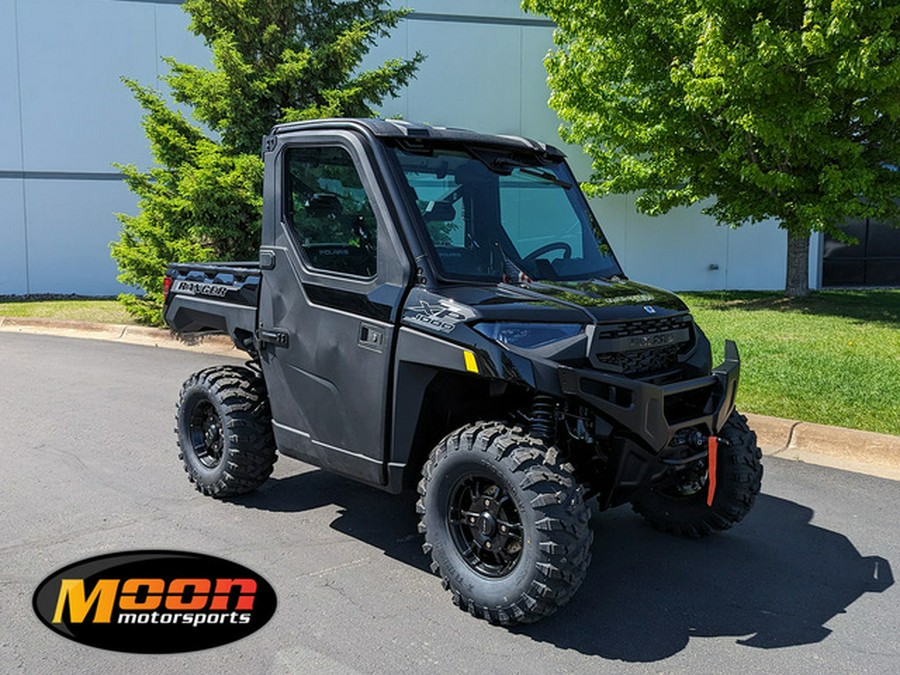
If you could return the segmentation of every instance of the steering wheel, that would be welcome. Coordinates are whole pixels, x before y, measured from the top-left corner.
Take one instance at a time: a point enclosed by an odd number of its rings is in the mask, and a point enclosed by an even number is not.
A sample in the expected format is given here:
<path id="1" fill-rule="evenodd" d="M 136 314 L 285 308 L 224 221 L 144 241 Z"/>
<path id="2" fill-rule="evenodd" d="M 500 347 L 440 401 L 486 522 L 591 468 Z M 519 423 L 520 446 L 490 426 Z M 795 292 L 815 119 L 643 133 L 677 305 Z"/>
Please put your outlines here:
<path id="1" fill-rule="evenodd" d="M 523 258 L 523 262 L 527 263 L 532 262 L 539 257 L 551 251 L 559 249 L 563 251 L 563 258 L 567 259 L 571 258 L 572 250 L 571 246 L 567 243 L 562 241 L 552 242 L 538 248 L 527 255 Z"/>

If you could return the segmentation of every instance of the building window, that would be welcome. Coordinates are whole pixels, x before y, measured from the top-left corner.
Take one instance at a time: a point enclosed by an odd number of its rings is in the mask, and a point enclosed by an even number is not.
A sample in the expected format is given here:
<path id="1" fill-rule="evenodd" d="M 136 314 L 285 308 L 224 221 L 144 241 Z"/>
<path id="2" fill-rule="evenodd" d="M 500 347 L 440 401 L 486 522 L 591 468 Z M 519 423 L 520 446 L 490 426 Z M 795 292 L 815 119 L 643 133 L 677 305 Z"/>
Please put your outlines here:
<path id="1" fill-rule="evenodd" d="M 826 235 L 823 254 L 822 283 L 824 287 L 847 286 L 900 286 L 900 229 L 867 220 L 852 222 L 840 227 L 845 233 L 857 239 L 859 243 L 852 245 L 846 244 Z"/>

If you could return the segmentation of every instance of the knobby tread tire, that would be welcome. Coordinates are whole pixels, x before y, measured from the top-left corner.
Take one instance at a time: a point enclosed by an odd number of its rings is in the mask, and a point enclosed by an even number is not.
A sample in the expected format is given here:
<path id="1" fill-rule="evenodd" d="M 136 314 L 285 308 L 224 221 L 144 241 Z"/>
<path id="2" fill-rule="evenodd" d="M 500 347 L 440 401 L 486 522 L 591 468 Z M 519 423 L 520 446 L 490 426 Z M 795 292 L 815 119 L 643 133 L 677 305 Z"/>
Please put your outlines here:
<path id="1" fill-rule="evenodd" d="M 590 513 L 583 500 L 583 490 L 574 477 L 572 465 L 561 461 L 556 448 L 528 434 L 520 427 L 512 427 L 496 422 L 479 422 L 462 427 L 446 436 L 434 449 L 424 466 L 416 509 L 420 517 L 419 531 L 425 536 L 424 552 L 432 556 L 431 570 L 442 578 L 443 587 L 452 593 L 452 600 L 459 608 L 494 624 L 511 625 L 534 622 L 553 613 L 571 599 L 583 581 L 590 562 L 593 537 L 589 524 Z M 510 479 L 508 487 L 517 494 L 519 503 L 530 513 L 521 515 L 533 527 L 525 527 L 522 556 L 514 570 L 502 578 L 488 578 L 471 569 L 458 553 L 446 523 L 449 505 L 439 502 L 449 495 L 448 471 L 459 471 L 469 461 L 473 471 L 481 473 L 495 471 L 499 480 Z M 531 568 L 518 575 L 518 566 L 530 564 Z M 504 601 L 497 601 L 498 589 Z M 457 469 L 445 469 L 451 464 Z"/>
<path id="2" fill-rule="evenodd" d="M 748 426 L 746 417 L 734 410 L 718 435 L 721 440 L 718 450 L 718 465 L 715 495 L 711 507 L 706 504 L 707 493 L 705 489 L 690 498 L 676 498 L 650 490 L 632 501 L 632 508 L 658 530 L 693 538 L 703 538 L 722 531 L 741 521 L 751 509 L 760 490 L 763 471 L 756 435 Z"/>
<path id="3" fill-rule="evenodd" d="M 263 484 L 271 474 L 277 457 L 268 397 L 264 381 L 260 375 L 249 368 L 236 366 L 214 366 L 197 372 L 184 383 L 177 406 L 175 431 L 181 460 L 190 480 L 201 493 L 217 498 L 225 498 L 248 493 Z M 216 467 L 205 467 L 194 453 L 189 434 L 190 407 L 205 400 L 212 404 L 217 412 L 224 431 L 224 446 L 221 459 Z"/>

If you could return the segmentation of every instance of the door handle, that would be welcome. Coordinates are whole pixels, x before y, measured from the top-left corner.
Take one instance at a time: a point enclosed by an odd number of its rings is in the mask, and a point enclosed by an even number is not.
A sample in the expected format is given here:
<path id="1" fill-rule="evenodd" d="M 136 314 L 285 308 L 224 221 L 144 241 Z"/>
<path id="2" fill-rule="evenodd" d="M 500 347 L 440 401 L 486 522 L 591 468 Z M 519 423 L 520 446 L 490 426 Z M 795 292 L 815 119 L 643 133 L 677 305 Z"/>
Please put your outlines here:
<path id="1" fill-rule="evenodd" d="M 279 347 L 287 347 L 289 343 L 289 335 L 287 331 L 282 329 L 259 329 L 258 334 L 258 338 L 259 342 L 265 344 L 265 343 L 272 344 Z"/>
<path id="2" fill-rule="evenodd" d="M 383 351 L 385 334 L 382 328 L 368 324 L 362 323 L 360 326 L 358 340 L 358 346 L 364 348 L 373 350 L 379 352 Z"/>

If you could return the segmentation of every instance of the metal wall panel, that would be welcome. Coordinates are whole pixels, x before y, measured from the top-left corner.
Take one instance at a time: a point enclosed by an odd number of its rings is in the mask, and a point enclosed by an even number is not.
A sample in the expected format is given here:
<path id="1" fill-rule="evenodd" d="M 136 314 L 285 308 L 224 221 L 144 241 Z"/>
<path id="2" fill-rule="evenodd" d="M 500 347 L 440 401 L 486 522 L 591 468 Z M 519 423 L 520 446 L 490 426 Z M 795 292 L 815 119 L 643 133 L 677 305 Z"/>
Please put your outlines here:
<path id="1" fill-rule="evenodd" d="M 208 66 L 210 55 L 201 41 L 187 32 L 188 17 L 174 0 L 0 0 L 0 189 L 0 292 L 66 292 L 110 294 L 121 290 L 107 245 L 118 233 L 115 210 L 134 211 L 135 199 L 120 182 L 110 181 L 113 162 L 150 164 L 147 142 L 140 124 L 141 110 L 118 78 L 124 75 L 152 85 L 165 70 L 162 55 Z M 590 176 L 590 162 L 577 147 L 564 147 L 557 134 L 559 120 L 546 104 L 549 97 L 543 59 L 552 46 L 552 27 L 546 19 L 523 13 L 517 0 L 422 0 L 414 4 L 417 11 L 366 57 L 363 68 L 422 51 L 428 58 L 411 84 L 379 109 L 383 115 L 499 133 L 522 134 L 562 146 L 579 180 Z M 656 219 L 635 212 L 633 195 L 616 195 L 591 202 L 628 275 L 646 282 L 677 289 L 782 288 L 786 253 L 784 234 L 770 222 L 733 231 L 718 227 L 697 208 L 679 209 Z"/>

